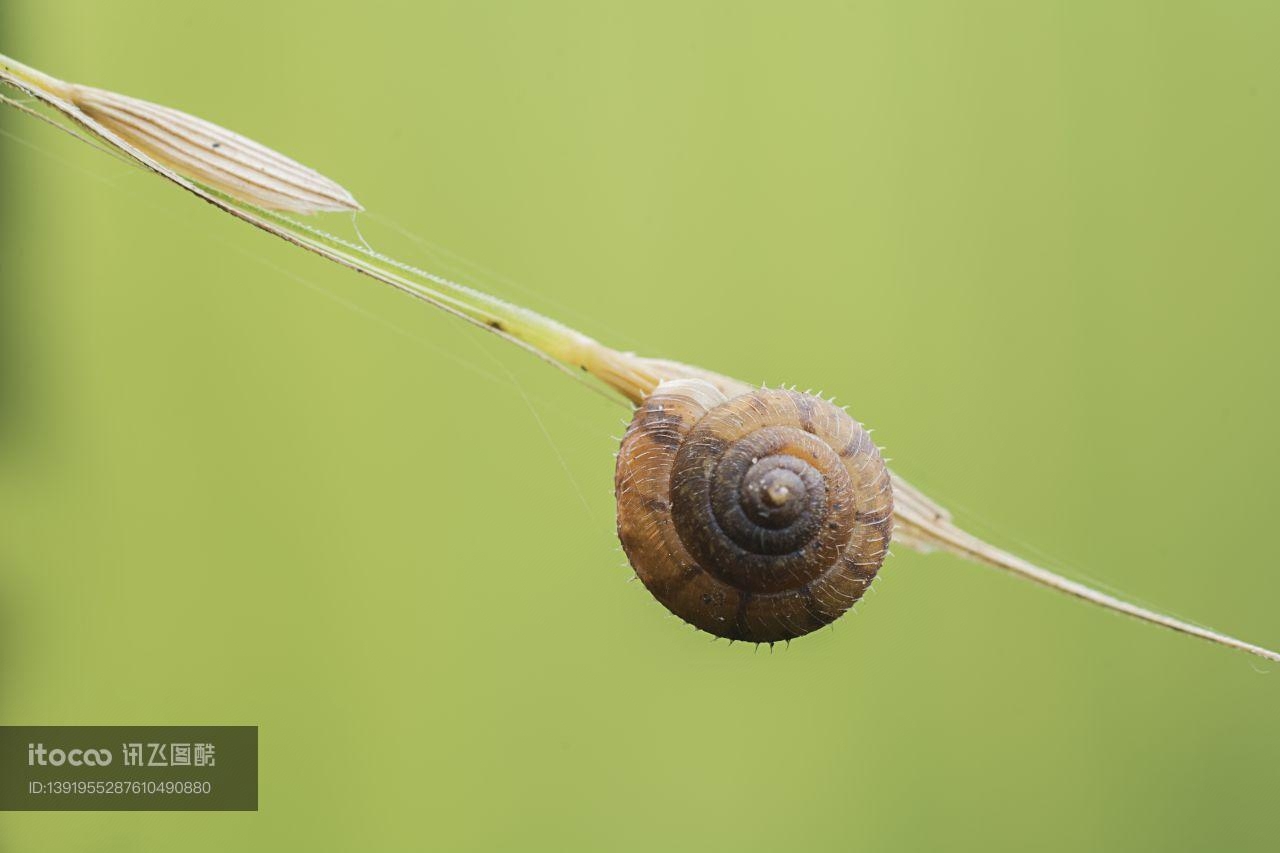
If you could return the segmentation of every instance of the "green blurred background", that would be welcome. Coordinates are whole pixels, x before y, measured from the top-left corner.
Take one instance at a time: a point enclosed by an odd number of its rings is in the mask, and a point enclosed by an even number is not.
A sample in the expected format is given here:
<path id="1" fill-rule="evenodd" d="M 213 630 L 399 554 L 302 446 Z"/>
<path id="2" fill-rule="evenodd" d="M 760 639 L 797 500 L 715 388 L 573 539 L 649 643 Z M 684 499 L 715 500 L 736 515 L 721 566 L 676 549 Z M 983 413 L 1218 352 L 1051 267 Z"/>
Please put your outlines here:
<path id="1" fill-rule="evenodd" d="M 710 641 L 666 614 L 631 577 L 612 534 L 611 455 L 626 412 L 496 339 L 265 236 L 23 115 L 0 110 L 0 722 L 11 723 L 253 723 L 261 726 L 261 812 L 234 814 L 0 814 L 0 851 L 548 849 L 685 850 L 1276 850 L 1280 763 L 1280 668 L 1116 617 L 948 556 L 895 552 L 868 599 L 833 629 L 773 651 Z M 1048 565 L 1262 644 L 1280 645 L 1273 543 L 1280 202 L 1280 11 L 1274 3 L 515 3 L 431 2 L 155 4 L 141 0 L 3 0 L 0 50 L 55 74 L 186 109 L 269 143 L 347 184 L 370 210 L 359 225 L 375 248 L 542 309 L 612 343 L 764 381 L 825 389 L 875 429 L 898 470 L 954 509 L 965 526 Z"/>

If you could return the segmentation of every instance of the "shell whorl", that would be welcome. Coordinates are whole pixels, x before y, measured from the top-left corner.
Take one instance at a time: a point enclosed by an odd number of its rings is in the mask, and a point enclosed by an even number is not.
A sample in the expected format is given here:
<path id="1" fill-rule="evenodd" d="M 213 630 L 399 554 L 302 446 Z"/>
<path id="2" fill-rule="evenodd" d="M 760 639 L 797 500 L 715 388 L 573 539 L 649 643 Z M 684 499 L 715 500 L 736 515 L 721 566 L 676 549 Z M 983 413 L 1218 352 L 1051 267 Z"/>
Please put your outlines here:
<path id="1" fill-rule="evenodd" d="M 652 594 L 673 613 L 698 628 L 721 637 L 756 642 L 789 640 L 829 624 L 849 609 L 866 591 L 887 554 L 893 522 L 892 488 L 888 471 L 867 432 L 841 409 L 821 398 L 788 390 L 761 390 L 729 398 L 701 379 L 664 382 L 639 407 L 622 441 L 615 478 L 619 537 L 633 568 Z"/>

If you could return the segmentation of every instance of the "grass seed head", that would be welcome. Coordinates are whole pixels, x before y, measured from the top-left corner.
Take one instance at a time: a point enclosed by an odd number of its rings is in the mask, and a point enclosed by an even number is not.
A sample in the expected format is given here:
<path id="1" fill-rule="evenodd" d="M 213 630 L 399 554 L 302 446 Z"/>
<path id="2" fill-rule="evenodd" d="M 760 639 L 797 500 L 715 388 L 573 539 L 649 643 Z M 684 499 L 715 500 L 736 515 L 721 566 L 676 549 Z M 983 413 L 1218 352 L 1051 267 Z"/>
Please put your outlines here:
<path id="1" fill-rule="evenodd" d="M 75 85 L 69 88 L 69 98 L 77 108 L 142 151 L 181 174 L 243 202 L 270 210 L 303 214 L 358 211 L 364 209 L 346 189 L 326 177 L 269 148 L 219 126 L 177 110 L 92 87 Z"/>

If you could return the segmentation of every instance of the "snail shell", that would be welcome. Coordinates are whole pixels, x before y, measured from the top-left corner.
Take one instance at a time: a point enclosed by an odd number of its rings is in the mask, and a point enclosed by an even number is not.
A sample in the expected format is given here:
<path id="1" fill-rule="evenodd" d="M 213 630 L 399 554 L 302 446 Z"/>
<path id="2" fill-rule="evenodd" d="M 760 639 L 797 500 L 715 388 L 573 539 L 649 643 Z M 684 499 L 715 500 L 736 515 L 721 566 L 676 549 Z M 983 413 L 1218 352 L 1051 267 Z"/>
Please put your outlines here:
<path id="1" fill-rule="evenodd" d="M 639 407 L 622 440 L 615 477 L 619 538 L 633 568 L 651 593 L 671 612 L 700 629 L 725 638 L 758 642 L 789 640 L 827 625 L 847 611 L 865 593 L 887 554 L 893 523 L 893 497 L 889 473 L 868 433 L 843 410 L 818 397 L 783 389 L 754 391 L 730 399 L 705 380 L 679 380 L 662 383 Z"/>

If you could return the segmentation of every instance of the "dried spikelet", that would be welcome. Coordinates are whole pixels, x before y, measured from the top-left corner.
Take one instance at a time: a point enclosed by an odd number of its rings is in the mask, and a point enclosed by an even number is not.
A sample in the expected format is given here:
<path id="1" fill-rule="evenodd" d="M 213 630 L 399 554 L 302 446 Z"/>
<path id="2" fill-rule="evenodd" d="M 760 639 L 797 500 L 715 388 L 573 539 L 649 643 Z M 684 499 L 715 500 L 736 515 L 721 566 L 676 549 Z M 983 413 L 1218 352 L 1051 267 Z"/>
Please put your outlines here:
<path id="1" fill-rule="evenodd" d="M 319 212 L 358 211 L 363 209 L 347 190 L 324 176 L 264 146 L 214 124 L 173 109 L 96 88 L 76 85 L 68 88 L 69 99 L 80 110 L 156 160 L 189 177 L 241 201 L 271 210 L 308 214 Z"/>

